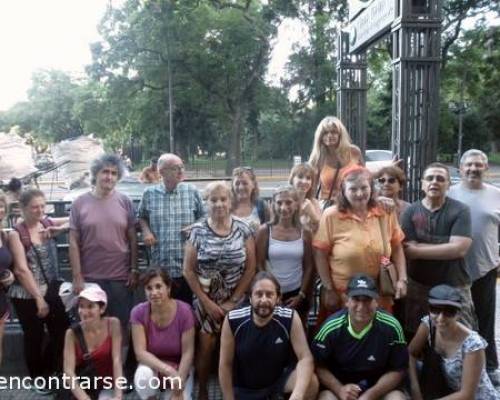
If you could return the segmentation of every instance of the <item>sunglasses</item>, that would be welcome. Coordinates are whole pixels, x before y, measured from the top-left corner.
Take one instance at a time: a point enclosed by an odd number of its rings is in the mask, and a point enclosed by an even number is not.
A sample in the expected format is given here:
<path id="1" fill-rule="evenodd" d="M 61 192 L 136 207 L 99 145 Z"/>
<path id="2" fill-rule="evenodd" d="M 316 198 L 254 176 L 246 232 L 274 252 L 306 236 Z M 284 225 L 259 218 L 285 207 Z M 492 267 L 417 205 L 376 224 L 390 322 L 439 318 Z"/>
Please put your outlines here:
<path id="1" fill-rule="evenodd" d="M 253 167 L 249 166 L 240 166 L 242 167 L 238 167 L 233 170 L 233 176 L 244 172 L 248 172 L 252 174 L 254 174 L 254 171 Z"/>
<path id="2" fill-rule="evenodd" d="M 431 182 L 435 180 L 440 183 L 443 183 L 447 181 L 447 180 L 444 176 L 440 175 L 428 175 L 423 178 L 424 181 Z"/>
<path id="3" fill-rule="evenodd" d="M 390 184 L 394 184 L 397 180 L 396 178 L 392 177 L 388 178 L 378 178 L 377 180 L 379 184 L 385 184 L 387 181 Z"/>
<path id="4" fill-rule="evenodd" d="M 453 307 L 439 306 L 429 306 L 429 313 L 435 315 L 443 314 L 443 316 L 448 317 L 454 317 L 458 313 L 457 309 Z"/>
<path id="5" fill-rule="evenodd" d="M 170 165 L 172 166 L 167 166 L 163 168 L 166 170 L 183 171 L 185 170 L 185 166 L 183 165 Z"/>

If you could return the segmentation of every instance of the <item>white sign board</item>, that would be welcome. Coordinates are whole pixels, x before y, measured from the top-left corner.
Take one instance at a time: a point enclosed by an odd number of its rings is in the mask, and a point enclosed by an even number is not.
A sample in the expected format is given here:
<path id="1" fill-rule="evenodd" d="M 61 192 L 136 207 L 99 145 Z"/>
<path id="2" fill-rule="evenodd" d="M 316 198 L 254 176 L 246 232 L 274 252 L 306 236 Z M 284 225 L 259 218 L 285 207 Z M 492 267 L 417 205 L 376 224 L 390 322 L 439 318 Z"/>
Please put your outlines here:
<path id="1" fill-rule="evenodd" d="M 391 24 L 396 17 L 396 0 L 373 0 L 366 9 L 361 12 L 349 25 L 350 45 L 350 52 L 356 51 L 360 47 L 375 39 L 390 27 Z"/>
<path id="2" fill-rule="evenodd" d="M 358 14 L 369 5 L 372 0 L 348 0 L 349 17 L 349 21 L 352 21 L 356 16 Z"/>

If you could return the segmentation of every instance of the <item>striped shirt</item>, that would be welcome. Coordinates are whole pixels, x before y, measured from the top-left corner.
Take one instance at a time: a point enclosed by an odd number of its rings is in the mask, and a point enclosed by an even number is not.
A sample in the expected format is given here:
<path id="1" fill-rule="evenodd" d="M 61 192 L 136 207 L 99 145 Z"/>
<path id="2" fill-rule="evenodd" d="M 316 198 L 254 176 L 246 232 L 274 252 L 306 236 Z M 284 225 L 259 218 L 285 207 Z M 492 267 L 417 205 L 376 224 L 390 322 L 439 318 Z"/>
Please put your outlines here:
<path id="1" fill-rule="evenodd" d="M 182 269 L 185 239 L 181 236 L 181 230 L 197 221 L 205 215 L 202 198 L 196 187 L 188 183 L 180 182 L 173 191 L 167 191 L 163 183 L 147 188 L 144 192 L 138 210 L 138 216 L 148 222 L 150 229 L 157 241 L 152 247 L 151 252 L 152 264 L 157 266 L 168 267 L 168 271 L 172 278 L 182 277 Z"/>
<path id="2" fill-rule="evenodd" d="M 224 288 L 230 292 L 228 298 L 237 285 L 244 271 L 247 256 L 245 244 L 246 240 L 252 237 L 252 233 L 248 225 L 240 219 L 236 217 L 232 217 L 231 231 L 227 236 L 220 236 L 213 231 L 209 226 L 207 220 L 203 220 L 193 226 L 189 240 L 197 250 L 197 257 L 198 263 L 196 272 L 200 276 L 214 279 L 221 278 Z"/>

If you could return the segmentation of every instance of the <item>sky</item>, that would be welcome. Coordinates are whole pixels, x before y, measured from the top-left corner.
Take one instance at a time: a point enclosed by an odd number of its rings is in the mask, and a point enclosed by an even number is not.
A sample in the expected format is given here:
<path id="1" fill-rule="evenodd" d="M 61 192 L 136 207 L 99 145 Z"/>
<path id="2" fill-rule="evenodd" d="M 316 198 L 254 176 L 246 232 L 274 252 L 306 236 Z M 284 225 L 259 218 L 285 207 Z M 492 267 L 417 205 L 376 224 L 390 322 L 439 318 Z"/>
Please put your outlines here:
<path id="1" fill-rule="evenodd" d="M 31 83 L 30 79 L 33 72 L 38 69 L 50 68 L 75 73 L 83 71 L 85 65 L 91 62 L 89 43 L 98 41 L 97 25 L 106 8 L 107 0 L 0 0 L 0 110 L 5 110 L 15 103 L 26 99 L 26 92 Z"/>
<path id="2" fill-rule="evenodd" d="M 83 73 L 85 65 L 91 62 L 89 44 L 99 40 L 97 26 L 109 2 L 118 3 L 122 0 L 0 0 L 0 110 L 6 110 L 17 102 L 27 99 L 26 91 L 30 88 L 32 73 L 38 69 L 57 69 L 76 75 Z M 269 66 L 267 78 L 271 83 L 278 84 L 289 55 L 295 43 L 303 43 L 307 41 L 307 32 L 305 27 L 294 21 L 287 20 L 280 26 L 278 38 L 274 44 L 271 62 Z"/>

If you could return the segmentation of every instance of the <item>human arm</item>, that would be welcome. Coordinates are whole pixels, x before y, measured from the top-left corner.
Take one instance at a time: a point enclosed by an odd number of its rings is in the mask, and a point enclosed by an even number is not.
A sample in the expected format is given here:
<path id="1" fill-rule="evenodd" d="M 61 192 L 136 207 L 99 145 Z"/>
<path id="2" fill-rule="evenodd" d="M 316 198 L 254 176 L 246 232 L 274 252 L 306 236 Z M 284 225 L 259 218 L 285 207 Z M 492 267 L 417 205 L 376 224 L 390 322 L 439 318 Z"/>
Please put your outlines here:
<path id="1" fill-rule="evenodd" d="M 138 253 L 137 238 L 137 234 L 135 224 L 131 224 L 127 230 L 127 236 L 129 244 L 130 252 L 130 270 L 127 285 L 129 288 L 134 289 L 137 287 L 139 276 L 139 271 L 137 265 Z"/>
<path id="2" fill-rule="evenodd" d="M 419 243 L 415 241 L 409 241 L 404 243 L 404 251 L 407 258 L 412 259 L 435 260 L 449 260 L 466 257 L 465 256 L 469 248 L 472 243 L 472 239 L 468 237 L 458 236 L 451 236 L 448 243 L 433 244 L 431 243 Z"/>
<path id="3" fill-rule="evenodd" d="M 67 329 L 65 336 L 64 348 L 63 355 L 63 369 L 65 376 L 69 377 L 69 382 L 76 383 L 71 385 L 71 391 L 74 397 L 78 400 L 91 400 L 91 398 L 80 386 L 77 382 L 78 382 L 76 374 L 76 358 L 75 349 L 76 339 L 72 329 Z"/>
<path id="4" fill-rule="evenodd" d="M 307 215 L 310 220 L 310 224 L 314 233 L 317 230 L 321 216 L 321 209 L 319 203 L 316 199 L 307 199 L 307 198 L 303 201 L 301 209 L 302 213 Z"/>
<path id="5" fill-rule="evenodd" d="M 233 293 L 232 293 L 230 301 L 222 304 L 221 306 L 226 312 L 234 308 L 240 301 L 244 296 L 255 274 L 256 267 L 255 252 L 255 243 L 253 237 L 250 235 L 245 241 L 246 258 L 244 271 Z"/>
<path id="6" fill-rule="evenodd" d="M 178 369 L 178 373 L 183 384 L 183 388 L 184 390 L 184 385 L 187 380 L 193 364 L 195 345 L 195 330 L 194 326 L 189 329 L 183 332 L 181 340 L 182 352 L 181 358 Z"/>
<path id="7" fill-rule="evenodd" d="M 58 218 L 50 218 L 51 225 L 46 227 L 41 230 L 41 234 L 44 239 L 48 239 L 56 237 L 61 234 L 69 230 L 70 223 L 68 217 L 60 217 Z"/>
<path id="8" fill-rule="evenodd" d="M 229 324 L 228 318 L 226 317 L 223 324 L 221 334 L 221 339 L 219 367 L 219 380 L 224 400 L 233 400 L 235 399 L 234 395 L 232 377 L 232 370 L 234 355 L 234 349 L 235 345 L 234 341 L 234 337 Z"/>
<path id="9" fill-rule="evenodd" d="M 80 235 L 78 230 L 74 229 L 70 229 L 69 238 L 69 256 L 70 264 L 72 272 L 73 280 L 73 293 L 78 294 L 83 290 L 85 283 L 81 270 L 80 243 Z"/>
<path id="10" fill-rule="evenodd" d="M 177 376 L 177 370 L 173 367 L 161 360 L 152 353 L 147 350 L 147 340 L 145 328 L 141 323 L 136 323 L 132 322 L 131 324 L 133 345 L 135 354 L 138 362 L 153 369 L 153 370 L 166 376 Z"/>
<path id="11" fill-rule="evenodd" d="M 300 319 L 297 312 L 293 312 L 293 316 L 290 337 L 291 344 L 297 359 L 296 370 L 296 379 L 295 386 L 291 394 L 290 399 L 303 399 L 314 372 L 314 367 L 313 358 L 307 342 L 306 336 Z"/>
<path id="12" fill-rule="evenodd" d="M 305 301 L 311 292 L 313 275 L 314 275 L 313 258 L 311 240 L 312 242 L 311 233 L 304 231 L 303 233 L 304 253 L 302 261 L 303 275 L 300 289 L 299 293 L 295 296 L 291 297 L 286 304 L 288 307 L 295 308 L 303 301 Z"/>
<path id="13" fill-rule="evenodd" d="M 213 318 L 219 321 L 223 319 L 225 314 L 224 310 L 218 305 L 210 299 L 210 298 L 203 290 L 199 282 L 197 273 L 195 271 L 197 263 L 197 250 L 191 242 L 187 241 L 185 245 L 183 267 L 183 276 L 194 294 L 200 301 L 206 312 Z"/>
<path id="14" fill-rule="evenodd" d="M 482 370 L 485 364 L 485 354 L 484 349 L 466 353 L 463 361 L 463 365 L 460 390 L 449 395 L 443 397 L 439 400 L 470 400 L 475 399 L 475 394 L 478 387 Z"/>
<path id="15" fill-rule="evenodd" d="M 407 292 L 407 284 L 408 280 L 406 262 L 402 243 L 398 243 L 396 246 L 392 245 L 391 258 L 393 263 L 396 268 L 397 272 L 397 276 L 396 291 L 395 298 L 398 299 L 406 296 Z"/>
<path id="16" fill-rule="evenodd" d="M 110 319 L 111 334 L 112 344 L 112 363 L 113 367 L 114 389 L 114 395 L 113 400 L 121 400 L 123 395 L 121 385 L 118 384 L 118 379 L 123 380 L 122 358 L 121 354 L 122 342 L 122 337 L 120 321 L 116 318 L 112 317 Z"/>
<path id="17" fill-rule="evenodd" d="M 47 316 L 49 312 L 49 307 L 45 300 L 41 291 L 35 280 L 31 270 L 29 267 L 24 247 L 21 242 L 19 233 L 15 231 L 11 231 L 9 234 L 9 245 L 12 255 L 14 263 L 14 274 L 25 290 L 32 296 L 36 303 L 37 311 L 37 315 L 39 318 L 43 318 Z"/>
<path id="18" fill-rule="evenodd" d="M 139 218 L 139 225 L 141 229 L 142 233 L 143 241 L 146 246 L 152 246 L 157 243 L 157 241 L 155 237 L 150 228 L 149 223 L 146 219 L 142 218 Z"/>
<path id="19" fill-rule="evenodd" d="M 423 398 L 420 387 L 419 383 L 417 367 L 417 360 L 421 359 L 427 340 L 428 340 L 429 330 L 428 326 L 424 323 L 421 323 L 418 328 L 416 333 L 409 345 L 408 349 L 410 358 L 409 361 L 409 373 L 411 394 L 411 398 L 417 400 L 423 400 Z"/>

